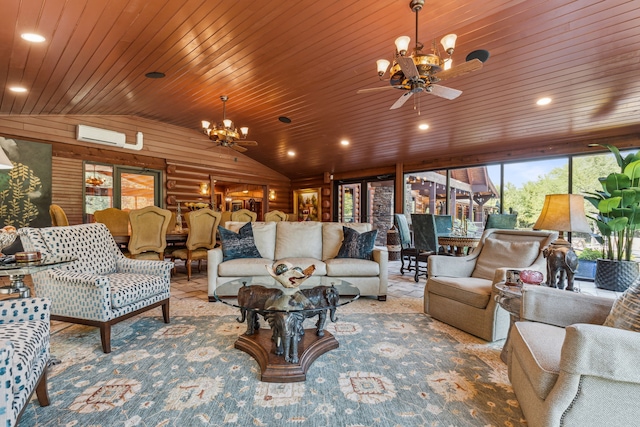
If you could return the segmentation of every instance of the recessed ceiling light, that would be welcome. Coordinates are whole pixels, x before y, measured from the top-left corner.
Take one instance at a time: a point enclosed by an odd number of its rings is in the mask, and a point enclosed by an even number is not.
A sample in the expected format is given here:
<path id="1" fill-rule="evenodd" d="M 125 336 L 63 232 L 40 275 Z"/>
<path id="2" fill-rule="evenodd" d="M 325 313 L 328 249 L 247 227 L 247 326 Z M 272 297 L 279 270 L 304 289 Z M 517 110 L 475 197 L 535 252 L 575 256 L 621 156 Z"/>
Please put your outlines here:
<path id="1" fill-rule="evenodd" d="M 346 146 L 347 146 L 351 143 L 349 141 L 345 139 L 346 140 L 341 140 L 341 145 Z"/>
<path id="2" fill-rule="evenodd" d="M 145 74 L 145 77 L 154 79 L 163 78 L 165 77 L 165 74 L 161 72 L 157 72 L 150 72 Z"/>
<path id="3" fill-rule="evenodd" d="M 288 156 L 292 157 L 295 156 L 295 152 L 293 151 L 289 151 L 287 152 Z"/>
<path id="4" fill-rule="evenodd" d="M 424 123 L 418 126 L 420 130 L 427 130 L 429 127 L 429 125 Z"/>
<path id="5" fill-rule="evenodd" d="M 550 104 L 552 101 L 552 99 L 548 97 L 545 97 L 538 99 L 536 102 L 537 105 L 541 106 Z"/>
<path id="6" fill-rule="evenodd" d="M 10 86 L 9 90 L 15 93 L 23 93 L 27 92 L 27 89 L 23 87 L 15 86 L 11 87 Z"/>
<path id="7" fill-rule="evenodd" d="M 21 34 L 21 38 L 27 41 L 37 43 L 45 42 L 46 38 L 38 34 L 32 33 L 23 33 L 25 34 Z"/>

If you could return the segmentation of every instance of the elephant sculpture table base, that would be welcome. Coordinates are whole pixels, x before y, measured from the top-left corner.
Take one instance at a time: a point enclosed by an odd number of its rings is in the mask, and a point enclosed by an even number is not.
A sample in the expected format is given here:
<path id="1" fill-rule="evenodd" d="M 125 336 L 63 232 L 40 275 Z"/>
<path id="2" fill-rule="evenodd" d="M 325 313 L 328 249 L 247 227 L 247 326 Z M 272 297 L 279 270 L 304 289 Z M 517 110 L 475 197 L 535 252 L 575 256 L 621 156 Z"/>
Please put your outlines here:
<path id="1" fill-rule="evenodd" d="M 322 354 L 339 347 L 339 343 L 333 335 L 326 331 L 323 336 L 316 335 L 316 329 L 306 329 L 298 345 L 298 351 L 300 355 L 298 363 L 286 362 L 283 357 L 275 354 L 274 350 L 275 344 L 272 339 L 272 332 L 268 329 L 259 329 L 252 335 L 241 335 L 235 343 L 234 347 L 252 356 L 259 363 L 261 370 L 261 376 L 260 381 L 266 382 L 285 383 L 305 381 L 308 368 Z"/>

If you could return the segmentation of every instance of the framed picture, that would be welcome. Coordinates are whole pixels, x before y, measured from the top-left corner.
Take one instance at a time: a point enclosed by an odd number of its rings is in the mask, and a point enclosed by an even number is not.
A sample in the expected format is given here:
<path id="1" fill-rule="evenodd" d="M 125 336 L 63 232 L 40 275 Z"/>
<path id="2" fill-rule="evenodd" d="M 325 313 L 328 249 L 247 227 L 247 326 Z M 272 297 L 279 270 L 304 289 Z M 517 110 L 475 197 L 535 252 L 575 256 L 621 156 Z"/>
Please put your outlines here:
<path id="1" fill-rule="evenodd" d="M 321 188 L 316 188 L 314 189 L 306 189 L 294 190 L 294 213 L 296 216 L 298 221 L 321 221 Z"/>
<path id="2" fill-rule="evenodd" d="M 231 202 L 231 211 L 234 212 L 239 211 L 237 210 L 243 209 L 243 201 L 241 200 L 236 200 Z"/>

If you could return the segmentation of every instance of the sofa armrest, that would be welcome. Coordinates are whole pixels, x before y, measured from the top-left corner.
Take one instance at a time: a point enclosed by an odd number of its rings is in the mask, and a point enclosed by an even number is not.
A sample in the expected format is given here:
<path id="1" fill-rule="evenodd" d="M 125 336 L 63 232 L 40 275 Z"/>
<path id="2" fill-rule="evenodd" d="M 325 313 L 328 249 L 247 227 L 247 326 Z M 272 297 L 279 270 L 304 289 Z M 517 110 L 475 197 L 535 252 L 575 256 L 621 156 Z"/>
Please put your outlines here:
<path id="1" fill-rule="evenodd" d="M 174 262 L 164 261 L 131 259 L 129 258 L 124 257 L 117 259 L 116 266 L 117 271 L 121 273 L 146 274 L 156 275 L 160 276 L 169 275 L 174 266 Z"/>
<path id="2" fill-rule="evenodd" d="M 596 325 L 584 324 L 575 324 L 567 327 L 565 340 L 562 349 L 561 364 L 560 369 L 573 374 L 600 377 L 615 381 L 631 382 L 640 384 L 640 371 L 636 362 L 640 349 L 640 333 L 632 331 Z"/>
<path id="3" fill-rule="evenodd" d="M 5 426 L 13 426 L 16 421 L 13 416 L 13 405 L 14 393 L 13 395 L 14 380 L 12 376 L 12 361 L 14 353 L 14 347 L 10 340 L 0 340 L 0 425 Z"/>
<path id="4" fill-rule="evenodd" d="M 437 276 L 456 277 L 470 277 L 475 267 L 477 259 L 477 256 L 472 255 L 461 257 L 442 255 L 433 255 L 428 257 L 427 261 L 428 265 L 427 271 L 429 277 Z"/>
<path id="5" fill-rule="evenodd" d="M 34 320 L 50 321 L 50 315 L 51 301 L 47 298 L 23 298 L 19 299 L 12 299 L 0 301 L 0 324 L 4 324 Z"/>
<path id="6" fill-rule="evenodd" d="M 577 323 L 603 324 L 613 305 L 613 299 L 577 293 L 543 286 L 529 285 L 523 285 L 522 292 L 521 320 L 534 321 L 564 327 Z"/>
<path id="7" fill-rule="evenodd" d="M 217 285 L 218 271 L 218 267 L 223 261 L 223 256 L 222 249 L 219 247 L 208 250 L 207 268 L 208 284 L 208 295 L 213 296 Z"/>
<path id="8" fill-rule="evenodd" d="M 379 276 L 380 286 L 378 291 L 380 295 L 386 295 L 388 286 L 388 252 L 387 248 L 375 247 L 372 253 L 372 259 L 379 264 L 379 268 L 380 272 Z"/>
<path id="9" fill-rule="evenodd" d="M 83 285 L 92 285 L 98 287 L 103 287 L 109 284 L 108 277 L 91 273 L 85 273 L 56 269 L 50 269 L 43 272 L 35 274 L 41 274 L 47 277 L 49 281 L 59 282 L 67 284 L 76 285 L 80 284 Z"/>

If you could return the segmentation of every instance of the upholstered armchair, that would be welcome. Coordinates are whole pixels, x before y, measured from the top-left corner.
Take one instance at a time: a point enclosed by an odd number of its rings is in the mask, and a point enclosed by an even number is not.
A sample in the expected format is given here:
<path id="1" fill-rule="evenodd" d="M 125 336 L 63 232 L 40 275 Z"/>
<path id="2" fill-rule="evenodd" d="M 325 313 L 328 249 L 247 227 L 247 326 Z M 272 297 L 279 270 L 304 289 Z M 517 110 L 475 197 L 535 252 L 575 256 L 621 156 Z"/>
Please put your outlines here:
<path id="1" fill-rule="evenodd" d="M 186 213 L 186 221 L 189 232 L 185 248 L 175 249 L 172 253 L 172 259 L 180 259 L 185 261 L 188 281 L 191 277 L 192 267 L 191 262 L 197 260 L 198 262 L 198 271 L 200 271 L 201 261 L 207 259 L 208 255 L 208 250 L 214 248 L 216 244 L 216 236 L 221 214 L 207 208 Z"/>
<path id="2" fill-rule="evenodd" d="M 112 325 L 147 310 L 161 306 L 164 322 L 169 323 L 170 274 L 173 262 L 129 259 L 123 255 L 106 226 L 100 223 L 93 223 L 65 227 L 35 228 L 21 228 L 19 232 L 25 251 L 41 251 L 43 258 L 76 257 L 76 261 L 32 275 L 35 293 L 39 297 L 46 297 L 52 300 L 51 319 L 99 327 L 103 351 L 108 354 L 111 350 L 110 334 Z"/>
<path id="3" fill-rule="evenodd" d="M 559 236 L 557 232 L 521 230 L 510 230 L 488 229 L 483 234 L 478 245 L 472 253 L 466 256 L 454 257 L 436 255 L 428 257 L 428 277 L 424 293 L 424 312 L 436 319 L 488 341 L 493 341 L 506 338 L 510 322 L 509 314 L 496 303 L 495 298 L 497 294 L 496 284 L 506 280 L 506 269 L 524 269 L 535 270 L 546 274 L 546 262 L 541 251 Z"/>
<path id="4" fill-rule="evenodd" d="M 44 298 L 27 298 L 0 301 L 0 425 L 9 427 L 16 425 L 25 406 L 35 390 L 40 406 L 46 406 L 50 404 L 47 387 L 47 366 L 50 355 L 50 312 L 51 300 Z"/>
<path id="5" fill-rule="evenodd" d="M 94 212 L 94 217 L 95 221 L 106 225 L 110 232 L 114 235 L 125 235 L 129 234 L 129 212 L 116 208 L 107 208 L 103 210 L 98 210 Z"/>
<path id="6" fill-rule="evenodd" d="M 640 407 L 637 402 L 640 391 L 640 370 L 637 363 L 640 352 L 640 332 L 603 326 L 613 304 L 613 299 L 582 294 L 541 286 L 524 285 L 522 293 L 521 322 L 516 322 L 510 333 L 508 360 L 508 375 L 528 426 L 537 427 L 630 426 L 638 424 L 640 417 Z"/>
<path id="7" fill-rule="evenodd" d="M 255 222 L 257 219 L 257 213 L 251 211 L 247 209 L 240 209 L 240 210 L 233 212 L 232 211 L 231 221 L 238 222 Z"/>

